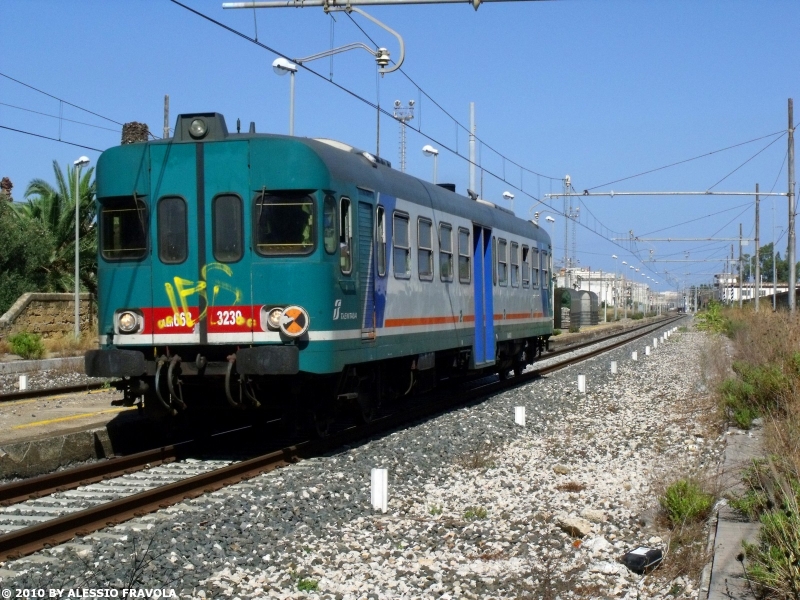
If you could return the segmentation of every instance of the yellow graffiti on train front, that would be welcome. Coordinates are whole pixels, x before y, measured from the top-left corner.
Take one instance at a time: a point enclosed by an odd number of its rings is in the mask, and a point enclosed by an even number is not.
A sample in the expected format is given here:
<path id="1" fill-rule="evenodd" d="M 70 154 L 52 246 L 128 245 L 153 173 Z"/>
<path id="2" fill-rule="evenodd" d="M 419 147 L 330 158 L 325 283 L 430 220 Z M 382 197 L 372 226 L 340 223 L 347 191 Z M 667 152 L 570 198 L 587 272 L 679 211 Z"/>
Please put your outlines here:
<path id="1" fill-rule="evenodd" d="M 217 305 L 220 299 L 226 300 L 225 305 L 238 305 L 242 298 L 242 290 L 221 278 L 233 276 L 233 271 L 229 266 L 216 262 L 203 265 L 200 275 L 200 280 L 194 281 L 175 276 L 172 281 L 164 283 L 166 293 L 175 317 L 169 316 L 157 322 L 157 327 L 161 329 L 178 325 L 192 327 L 199 321 L 205 319 L 209 308 Z M 200 298 L 204 299 L 205 308 L 196 320 L 192 318 L 190 308 L 190 300 L 192 305 L 198 305 Z M 229 294 L 233 298 L 227 302 Z M 248 319 L 249 326 L 252 320 Z M 197 300 L 193 299 L 196 294 Z M 211 293 L 209 298 L 209 288 Z"/>

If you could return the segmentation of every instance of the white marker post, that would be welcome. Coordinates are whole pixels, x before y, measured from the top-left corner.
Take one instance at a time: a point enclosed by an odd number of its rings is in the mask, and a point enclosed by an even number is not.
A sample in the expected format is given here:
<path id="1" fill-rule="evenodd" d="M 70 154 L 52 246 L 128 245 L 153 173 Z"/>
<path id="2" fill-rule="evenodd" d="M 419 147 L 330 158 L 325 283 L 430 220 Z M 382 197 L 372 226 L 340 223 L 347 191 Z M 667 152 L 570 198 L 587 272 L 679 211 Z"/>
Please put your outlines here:
<path id="1" fill-rule="evenodd" d="M 645 355 L 648 356 L 651 354 L 651 350 L 650 346 L 646 346 L 645 349 Z"/>
<path id="2" fill-rule="evenodd" d="M 27 389 L 28 387 L 28 379 L 27 375 L 20 375 L 19 380 L 19 390 L 22 391 Z"/>
<path id="3" fill-rule="evenodd" d="M 653 338 L 653 349 L 657 349 L 658 345 L 658 340 L 657 338 Z"/>
<path id="4" fill-rule="evenodd" d="M 637 361 L 638 359 L 638 352 L 634 351 L 631 355 L 631 359 L 634 361 Z"/>
<path id="5" fill-rule="evenodd" d="M 611 361 L 611 365 L 610 367 L 612 375 L 617 373 L 617 361 Z"/>
<path id="6" fill-rule="evenodd" d="M 519 425 L 524 427 L 526 423 L 525 406 L 518 406 L 514 408 L 515 414 L 515 424 Z"/>
<path id="7" fill-rule="evenodd" d="M 371 471 L 371 501 L 373 509 L 380 510 L 385 513 L 387 511 L 388 493 L 388 474 L 387 469 L 373 468 Z"/>
<path id="8" fill-rule="evenodd" d="M 578 390 L 581 394 L 586 392 L 586 378 L 584 374 L 579 374 L 578 377 Z"/>

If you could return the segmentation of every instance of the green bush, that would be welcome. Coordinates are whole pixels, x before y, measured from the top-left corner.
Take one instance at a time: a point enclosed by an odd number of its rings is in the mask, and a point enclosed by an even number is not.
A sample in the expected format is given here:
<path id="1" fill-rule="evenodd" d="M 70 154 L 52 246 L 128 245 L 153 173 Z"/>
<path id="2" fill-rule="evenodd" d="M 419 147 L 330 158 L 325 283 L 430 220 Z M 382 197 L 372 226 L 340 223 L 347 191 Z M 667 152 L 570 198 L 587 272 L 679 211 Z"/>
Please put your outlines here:
<path id="1" fill-rule="evenodd" d="M 681 479 L 670 485 L 663 496 L 658 499 L 670 523 L 674 526 L 702 521 L 707 518 L 714 504 L 714 496 L 703 491 L 700 485 L 695 481 L 687 479 Z"/>
<path id="2" fill-rule="evenodd" d="M 561 335 L 562 331 L 561 329 L 554 329 L 553 332 L 553 336 Z"/>
<path id="3" fill-rule="evenodd" d="M 744 543 L 747 558 L 746 571 L 752 580 L 774 594 L 768 597 L 800 598 L 800 571 L 797 558 L 800 554 L 800 486 L 796 472 L 786 473 L 787 465 L 772 457 L 755 465 L 749 472 L 757 475 L 747 482 L 755 500 L 762 500 L 763 505 L 754 507 L 760 514 L 759 518 L 761 525 L 757 544 Z"/>
<path id="4" fill-rule="evenodd" d="M 580 330 L 580 326 L 578 325 L 570 325 L 569 330 L 570 333 L 578 333 Z"/>
<path id="5" fill-rule="evenodd" d="M 738 377 L 726 379 L 719 388 L 725 410 L 735 421 L 740 428 L 749 429 L 752 424 L 752 420 L 762 414 L 780 412 L 782 398 L 792 392 L 792 381 L 782 370 L 778 365 L 771 364 L 757 366 L 741 361 L 735 361 L 731 367 Z M 793 355 L 792 360 L 793 366 L 797 364 Z"/>
<path id="6" fill-rule="evenodd" d="M 644 313 L 640 312 L 635 312 L 631 314 L 630 318 L 633 320 L 640 320 L 644 318 Z"/>
<path id="7" fill-rule="evenodd" d="M 8 339 L 12 353 L 20 356 L 25 359 L 39 359 L 43 357 L 46 351 L 40 335 L 23 332 L 9 337 Z"/>

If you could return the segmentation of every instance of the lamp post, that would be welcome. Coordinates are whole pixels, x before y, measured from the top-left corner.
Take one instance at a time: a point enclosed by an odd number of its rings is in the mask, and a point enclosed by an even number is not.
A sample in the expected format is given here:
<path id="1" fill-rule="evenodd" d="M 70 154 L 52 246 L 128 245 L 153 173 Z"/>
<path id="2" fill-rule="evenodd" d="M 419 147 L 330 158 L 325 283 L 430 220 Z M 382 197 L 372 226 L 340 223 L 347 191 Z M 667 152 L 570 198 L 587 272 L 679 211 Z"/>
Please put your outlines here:
<path id="1" fill-rule="evenodd" d="M 80 312 L 79 299 L 79 215 L 80 209 L 79 186 L 81 168 L 89 164 L 90 160 L 87 156 L 82 156 L 74 162 L 75 192 L 75 263 L 74 284 L 75 288 L 74 295 L 74 335 L 77 340 L 80 336 L 80 327 L 79 316 Z"/>
<path id="2" fill-rule="evenodd" d="M 437 183 L 437 164 L 439 151 L 435 148 L 430 145 L 425 145 L 422 149 L 423 154 L 427 156 L 433 156 L 433 177 L 432 181 L 434 185 Z"/>
<path id="3" fill-rule="evenodd" d="M 294 136 L 294 107 L 295 85 L 295 76 L 298 69 L 297 65 L 282 57 L 278 57 L 273 61 L 272 65 L 274 72 L 278 75 L 282 76 L 288 73 L 290 74 L 290 97 L 289 120 L 289 135 Z"/>
<path id="4" fill-rule="evenodd" d="M 614 303 L 614 320 L 617 321 L 618 301 L 619 297 L 617 291 L 617 262 L 618 256 L 612 253 L 612 258 L 614 259 L 615 263 L 614 285 L 613 289 Z"/>

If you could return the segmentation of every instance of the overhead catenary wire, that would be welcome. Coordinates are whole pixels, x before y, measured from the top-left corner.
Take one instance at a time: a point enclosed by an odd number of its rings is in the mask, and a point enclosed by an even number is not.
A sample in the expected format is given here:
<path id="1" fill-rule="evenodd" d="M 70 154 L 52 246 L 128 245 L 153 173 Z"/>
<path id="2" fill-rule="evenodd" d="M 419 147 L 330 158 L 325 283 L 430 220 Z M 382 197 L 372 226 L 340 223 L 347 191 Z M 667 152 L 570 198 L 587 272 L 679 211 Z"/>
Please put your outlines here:
<path id="1" fill-rule="evenodd" d="M 0 72 L 0 76 L 55 100 L 62 104 L 65 104 L 72 107 L 97 117 L 124 127 L 124 123 L 118 121 L 68 101 L 8 75 L 4 73 Z M 118 131 L 90 124 L 63 118 L 60 114 L 58 117 L 44 113 L 37 113 L 42 115 L 59 119 L 60 122 L 65 121 L 103 129 L 107 129 L 110 131 Z M 3 104 L 9 107 L 27 111 L 27 112 L 36 113 L 35 111 L 7 104 Z M 162 139 L 154 134 L 152 132 L 148 132 L 153 139 Z M 56 142 L 60 139 L 53 138 Z M 38 136 L 50 139 L 45 136 Z"/>
<path id="2" fill-rule="evenodd" d="M 659 171 L 716 154 L 722 152 L 774 136 L 786 134 L 785 130 L 782 130 L 768 134 L 743 142 L 738 143 L 730 146 L 685 159 L 632 175 L 587 188 L 585 189 L 589 191 L 609 185 L 628 180 Z"/>
<path id="3" fill-rule="evenodd" d="M 0 125 L 0 129 L 3 129 L 32 136 L 49 140 L 66 144 L 73 146 L 95 151 L 99 152 L 103 152 L 103 150 L 96 148 L 72 142 L 39 134 L 27 131 Z"/>

